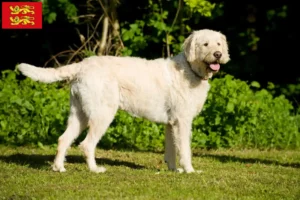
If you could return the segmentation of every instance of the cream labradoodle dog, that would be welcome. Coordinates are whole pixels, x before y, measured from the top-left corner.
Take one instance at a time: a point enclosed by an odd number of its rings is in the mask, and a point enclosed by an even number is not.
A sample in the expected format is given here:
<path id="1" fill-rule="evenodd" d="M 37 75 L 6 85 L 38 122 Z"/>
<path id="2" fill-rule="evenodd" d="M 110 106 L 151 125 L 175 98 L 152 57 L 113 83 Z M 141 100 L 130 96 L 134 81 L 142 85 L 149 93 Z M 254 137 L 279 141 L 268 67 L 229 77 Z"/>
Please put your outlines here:
<path id="1" fill-rule="evenodd" d="M 63 134 L 59 137 L 57 154 L 53 166 L 54 171 L 65 172 L 64 161 L 67 150 L 73 142 L 85 128 L 90 127 L 86 137 L 79 146 L 84 152 L 89 169 L 94 172 L 105 172 L 106 168 L 97 166 L 95 158 L 95 149 L 97 144 L 106 131 L 113 119 L 118 109 L 124 110 L 135 116 L 142 117 L 155 122 L 166 124 L 165 138 L 165 160 L 170 170 L 176 170 L 182 172 L 190 173 L 195 171 L 192 165 L 192 156 L 190 148 L 192 119 L 199 114 L 206 100 L 210 86 L 208 81 L 220 68 L 220 64 L 225 64 L 230 60 L 226 38 L 221 32 L 205 29 L 204 30 L 194 31 L 185 41 L 183 45 L 183 52 L 171 58 L 150 60 L 134 57 L 95 56 L 87 58 L 80 62 L 57 68 L 40 68 L 23 63 L 17 67 L 23 74 L 34 80 L 49 83 L 65 80 L 71 80 L 71 88 L 70 113 L 67 128 Z M 176 156 L 177 152 L 179 156 L 179 163 L 182 168 L 176 169 Z"/>

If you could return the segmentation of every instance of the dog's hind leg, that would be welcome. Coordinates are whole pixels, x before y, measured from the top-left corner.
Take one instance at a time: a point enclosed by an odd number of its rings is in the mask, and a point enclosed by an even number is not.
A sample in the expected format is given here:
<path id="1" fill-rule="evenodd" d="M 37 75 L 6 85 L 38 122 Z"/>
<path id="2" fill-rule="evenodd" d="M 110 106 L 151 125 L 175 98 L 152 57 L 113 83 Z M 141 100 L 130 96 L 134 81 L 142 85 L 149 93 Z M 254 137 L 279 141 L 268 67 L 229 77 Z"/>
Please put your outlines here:
<path id="1" fill-rule="evenodd" d="M 87 126 L 87 120 L 86 116 L 83 112 L 79 101 L 75 96 L 71 95 L 70 106 L 70 115 L 69 115 L 67 128 L 63 134 L 59 137 L 58 141 L 58 145 L 56 157 L 54 161 L 53 168 L 54 171 L 64 172 L 65 171 L 64 164 L 65 157 L 67 150 L 70 146 L 72 143 Z"/>
<path id="2" fill-rule="evenodd" d="M 104 84 L 96 88 L 91 86 L 89 86 L 85 92 L 85 96 L 82 99 L 84 105 L 85 105 L 84 109 L 88 116 L 88 122 L 89 130 L 84 140 L 80 144 L 79 146 L 85 155 L 86 161 L 90 170 L 97 173 L 105 172 L 107 170 L 103 167 L 98 167 L 96 163 L 95 156 L 95 150 L 98 143 L 102 137 L 113 120 L 116 113 L 118 109 L 119 103 L 119 92 L 117 84 L 110 82 L 109 85 Z"/>
<path id="3" fill-rule="evenodd" d="M 83 151 L 89 168 L 91 172 L 101 173 L 106 171 L 107 170 L 103 167 L 98 167 L 96 163 L 95 156 L 95 150 L 98 143 L 106 131 L 113 119 L 117 111 L 117 108 L 113 108 L 107 105 L 104 106 L 102 105 L 97 113 L 96 113 L 90 118 L 88 123 L 89 125 L 89 130 L 87 134 L 85 139 L 81 142 L 80 147 L 82 151 Z"/>
<path id="4" fill-rule="evenodd" d="M 171 170 L 176 170 L 176 151 L 174 138 L 172 126 L 169 124 L 168 123 L 165 127 L 165 152 L 164 159 L 168 166 L 168 169 Z"/>

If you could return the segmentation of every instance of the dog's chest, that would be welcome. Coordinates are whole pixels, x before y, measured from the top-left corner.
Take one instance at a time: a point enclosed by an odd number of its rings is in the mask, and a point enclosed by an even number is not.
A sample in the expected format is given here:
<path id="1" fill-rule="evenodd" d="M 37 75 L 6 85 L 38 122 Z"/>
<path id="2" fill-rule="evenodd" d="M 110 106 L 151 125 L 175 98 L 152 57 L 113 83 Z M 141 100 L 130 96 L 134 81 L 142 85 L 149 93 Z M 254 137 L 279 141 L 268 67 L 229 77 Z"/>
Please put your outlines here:
<path id="1" fill-rule="evenodd" d="M 193 107 L 193 116 L 195 116 L 199 114 L 203 108 L 204 105 L 206 101 L 210 86 L 207 81 L 205 84 L 200 84 L 202 85 L 198 87 L 191 91 L 191 96 L 190 100 L 189 105 Z M 193 105 L 195 106 L 192 106 Z"/>
<path id="2" fill-rule="evenodd" d="M 171 115 L 170 120 L 177 119 L 175 118 L 181 117 L 189 119 L 193 118 L 200 113 L 207 98 L 207 96 L 209 88 L 209 84 L 204 84 L 194 88 L 186 87 L 180 87 L 182 88 L 176 90 L 176 92 L 172 93 L 171 94 L 171 106 L 170 113 Z"/>

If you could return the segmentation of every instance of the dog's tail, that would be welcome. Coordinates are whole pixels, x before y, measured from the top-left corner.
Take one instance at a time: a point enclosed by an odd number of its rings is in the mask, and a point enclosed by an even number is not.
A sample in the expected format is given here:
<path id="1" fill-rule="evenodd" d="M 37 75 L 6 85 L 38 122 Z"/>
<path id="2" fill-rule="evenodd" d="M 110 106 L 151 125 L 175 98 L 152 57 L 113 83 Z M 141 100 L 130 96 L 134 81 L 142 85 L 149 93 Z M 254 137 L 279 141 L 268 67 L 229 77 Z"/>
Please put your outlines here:
<path id="1" fill-rule="evenodd" d="M 64 80 L 71 80 L 75 78 L 77 74 L 81 69 L 82 64 L 76 63 L 57 68 L 43 68 L 24 63 L 20 63 L 17 67 L 20 72 L 24 75 L 31 78 L 33 80 L 42 82 L 47 83 L 51 83 Z"/>

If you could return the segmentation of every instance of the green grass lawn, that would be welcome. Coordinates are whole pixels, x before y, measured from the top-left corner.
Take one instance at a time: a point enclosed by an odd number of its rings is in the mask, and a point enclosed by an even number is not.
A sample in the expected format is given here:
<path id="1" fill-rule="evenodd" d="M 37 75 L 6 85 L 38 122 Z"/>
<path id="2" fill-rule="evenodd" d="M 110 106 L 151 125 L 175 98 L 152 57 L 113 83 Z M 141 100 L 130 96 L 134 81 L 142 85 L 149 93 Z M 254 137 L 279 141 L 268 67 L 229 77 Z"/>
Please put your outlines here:
<path id="1" fill-rule="evenodd" d="M 103 174 L 96 174 L 89 171 L 80 151 L 77 147 L 72 147 L 69 152 L 65 166 L 68 172 L 63 173 L 53 172 L 51 169 L 56 149 L 48 147 L 43 149 L 31 147 L 12 147 L 0 146 L 0 199 L 129 199 L 165 199 L 259 199 L 273 200 L 278 199 L 300 199 L 300 151 L 284 151 L 234 150 L 200 151 L 194 152 L 193 160 L 194 168 L 203 170 L 202 174 L 181 174 L 168 171 L 163 161 L 163 154 L 158 153 L 105 150 L 98 149 L 96 154 L 98 164 L 104 165 L 108 170 Z"/>

